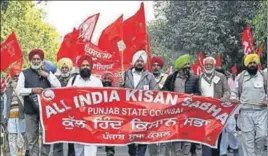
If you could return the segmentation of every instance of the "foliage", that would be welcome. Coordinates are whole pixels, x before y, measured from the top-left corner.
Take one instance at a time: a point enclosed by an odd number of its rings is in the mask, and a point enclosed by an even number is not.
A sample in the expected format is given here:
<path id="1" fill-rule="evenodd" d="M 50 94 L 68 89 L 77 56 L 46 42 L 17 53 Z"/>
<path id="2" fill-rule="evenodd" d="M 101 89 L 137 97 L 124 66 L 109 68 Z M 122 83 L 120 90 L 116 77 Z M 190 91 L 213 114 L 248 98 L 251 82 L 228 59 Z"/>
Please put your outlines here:
<path id="1" fill-rule="evenodd" d="M 15 32 L 20 44 L 22 50 L 24 55 L 24 68 L 29 66 L 28 58 L 28 54 L 32 48 L 40 48 L 44 50 L 46 59 L 52 61 L 54 64 L 56 61 L 56 55 L 59 45 L 59 34 L 57 33 L 55 28 L 44 22 L 44 19 L 46 15 L 44 11 L 38 8 L 33 2 L 29 1 L 9 1 L 8 8 L 5 10 L 1 10 L 1 37 L 0 39 L 1 43 L 6 39 L 9 34 L 13 31 Z"/>
<path id="2" fill-rule="evenodd" d="M 152 51 L 159 54 L 161 49 L 168 49 L 165 54 L 169 58 L 175 58 L 172 56 L 188 53 L 196 56 L 199 51 L 203 51 L 206 55 L 210 55 L 214 56 L 220 54 L 222 59 L 223 66 L 228 69 L 231 69 L 232 65 L 235 63 L 241 64 L 241 60 L 243 56 L 241 45 L 241 34 L 245 27 L 257 14 L 260 7 L 260 1 L 155 1 L 154 5 L 156 20 L 158 22 L 152 22 L 149 26 L 150 34 L 152 41 L 151 42 L 152 49 L 159 49 L 159 52 Z"/>
<path id="3" fill-rule="evenodd" d="M 268 3 L 267 1 L 263 1 L 261 4 L 260 10 L 259 10 L 257 15 L 251 20 L 250 25 L 252 25 L 254 39 L 255 45 L 255 49 L 257 49 L 263 42 L 265 45 L 263 51 L 262 63 L 265 64 L 266 64 L 267 52 L 267 32 L 268 34 L 267 25 L 267 9 Z"/>

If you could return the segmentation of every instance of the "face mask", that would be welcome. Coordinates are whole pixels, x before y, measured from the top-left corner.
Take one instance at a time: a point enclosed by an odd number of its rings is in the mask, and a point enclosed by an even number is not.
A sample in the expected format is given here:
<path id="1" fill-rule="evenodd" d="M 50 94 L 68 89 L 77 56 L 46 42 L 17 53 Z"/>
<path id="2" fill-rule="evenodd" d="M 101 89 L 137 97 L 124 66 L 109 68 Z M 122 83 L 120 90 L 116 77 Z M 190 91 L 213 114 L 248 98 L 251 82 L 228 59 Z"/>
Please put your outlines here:
<path id="1" fill-rule="evenodd" d="M 185 67 L 184 69 L 183 67 L 184 74 L 189 77 L 190 75 L 190 67 Z"/>
<path id="2" fill-rule="evenodd" d="M 104 87 L 107 87 L 112 86 L 112 82 L 110 81 L 105 81 L 103 82 L 102 82 Z"/>
<path id="3" fill-rule="evenodd" d="M 80 71 L 80 76 L 85 79 L 89 78 L 91 75 L 91 70 L 90 70 L 86 68 L 85 68 L 81 70 Z"/>
<path id="4" fill-rule="evenodd" d="M 42 64 L 42 62 L 41 62 L 37 65 L 36 65 L 31 62 L 31 68 L 37 70 L 41 68 Z"/>

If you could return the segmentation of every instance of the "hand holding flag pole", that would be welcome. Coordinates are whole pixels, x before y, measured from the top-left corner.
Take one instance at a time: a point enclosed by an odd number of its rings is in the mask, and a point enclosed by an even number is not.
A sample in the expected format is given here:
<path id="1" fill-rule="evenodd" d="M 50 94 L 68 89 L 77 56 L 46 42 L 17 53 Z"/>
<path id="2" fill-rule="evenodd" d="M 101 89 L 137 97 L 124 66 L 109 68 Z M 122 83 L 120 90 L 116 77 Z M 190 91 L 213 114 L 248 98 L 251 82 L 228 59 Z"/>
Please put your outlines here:
<path id="1" fill-rule="evenodd" d="M 121 40 L 117 42 L 117 45 L 119 50 L 121 54 L 121 74 L 123 82 L 124 82 L 124 78 L 123 74 L 124 70 L 124 63 L 123 59 L 124 61 L 123 53 L 126 47 L 126 46 L 123 40 Z"/>

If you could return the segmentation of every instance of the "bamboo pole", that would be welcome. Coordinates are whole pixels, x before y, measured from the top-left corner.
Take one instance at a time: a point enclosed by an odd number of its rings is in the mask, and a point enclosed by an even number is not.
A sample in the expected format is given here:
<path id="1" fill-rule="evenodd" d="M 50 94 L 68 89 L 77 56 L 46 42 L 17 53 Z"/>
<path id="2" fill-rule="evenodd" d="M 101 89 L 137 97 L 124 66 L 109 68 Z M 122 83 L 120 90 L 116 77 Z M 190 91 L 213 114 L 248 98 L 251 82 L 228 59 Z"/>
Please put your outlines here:
<path id="1" fill-rule="evenodd" d="M 266 22 L 266 28 L 267 26 L 266 31 L 266 65 L 267 73 L 265 74 L 268 74 L 268 0 L 266 0 L 266 19 L 267 17 Z M 268 138 L 266 138 L 266 142 L 267 140 L 266 144 L 268 147 Z M 267 132 L 265 133 L 268 133 L 268 125 L 267 123 Z M 266 109 L 267 109 L 267 115 L 268 113 L 268 105 Z M 268 91 L 268 85 L 265 87 L 267 87 L 266 91 L 267 89 Z M 267 156 L 268 156 L 268 148 L 267 150 Z M 268 137 L 268 134 L 267 135 L 266 137 Z M 268 79 L 267 80 L 268 82 Z M 268 116 L 267 117 L 268 119 Z"/>

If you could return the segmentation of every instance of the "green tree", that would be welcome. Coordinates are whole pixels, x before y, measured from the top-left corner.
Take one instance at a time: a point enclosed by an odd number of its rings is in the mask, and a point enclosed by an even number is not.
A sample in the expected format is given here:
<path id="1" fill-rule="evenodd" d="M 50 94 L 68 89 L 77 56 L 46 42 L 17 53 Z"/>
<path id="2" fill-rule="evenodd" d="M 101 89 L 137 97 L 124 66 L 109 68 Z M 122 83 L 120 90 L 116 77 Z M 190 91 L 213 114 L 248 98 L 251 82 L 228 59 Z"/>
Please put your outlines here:
<path id="1" fill-rule="evenodd" d="M 267 1 L 263 1 L 262 3 L 261 1 L 261 6 L 259 10 L 257 15 L 250 21 L 250 25 L 252 25 L 253 35 L 255 46 L 254 48 L 257 50 L 258 46 L 259 47 L 263 42 L 264 44 L 263 54 L 261 59 L 262 60 L 262 64 L 266 64 L 267 53 L 266 52 L 268 47 L 267 46 L 267 32 L 268 34 L 267 25 L 267 11 L 268 7 Z"/>
<path id="2" fill-rule="evenodd" d="M 55 28 L 54 28 L 44 21 L 46 14 L 43 10 L 38 8 L 32 1 L 8 1 L 8 6 L 5 10 L 1 10 L 1 44 L 11 32 L 15 32 L 19 42 L 24 55 L 24 67 L 28 67 L 29 64 L 28 59 L 28 54 L 32 48 L 40 48 L 44 50 L 46 59 L 51 61 L 55 63 L 56 61 L 56 55 L 59 45 L 59 40 L 60 36 L 57 32 Z"/>
<path id="3" fill-rule="evenodd" d="M 156 1 L 154 5 L 156 20 L 162 21 L 162 26 L 155 27 L 158 29 L 152 29 L 155 33 L 150 34 L 152 38 L 156 38 L 157 44 L 151 44 L 157 46 L 159 45 L 169 49 L 171 53 L 167 54 L 170 58 L 177 53 L 188 53 L 196 56 L 199 51 L 203 51 L 206 55 L 210 55 L 214 56 L 220 54 L 222 58 L 223 65 L 230 70 L 232 65 L 236 62 L 240 64 L 243 54 L 241 47 L 241 33 L 248 22 L 255 17 L 260 6 L 260 1 Z M 149 27 L 153 27 L 151 24 Z M 153 46 L 152 49 L 156 49 Z"/>

